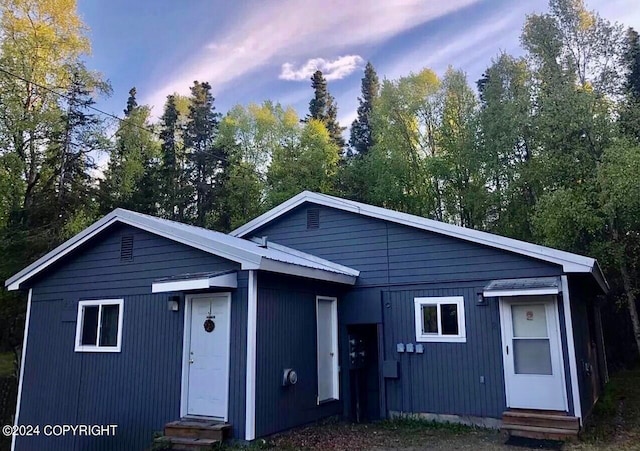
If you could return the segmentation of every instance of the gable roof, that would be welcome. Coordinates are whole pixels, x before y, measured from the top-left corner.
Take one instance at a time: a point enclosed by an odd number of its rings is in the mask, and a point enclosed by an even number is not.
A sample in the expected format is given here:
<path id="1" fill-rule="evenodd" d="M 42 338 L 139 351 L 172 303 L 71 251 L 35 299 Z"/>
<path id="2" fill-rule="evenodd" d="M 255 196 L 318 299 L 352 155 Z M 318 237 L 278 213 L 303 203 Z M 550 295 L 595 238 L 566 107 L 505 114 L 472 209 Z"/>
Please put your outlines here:
<path id="1" fill-rule="evenodd" d="M 508 251 L 562 266 L 564 273 L 591 273 L 604 292 L 608 292 L 608 285 L 599 265 L 595 259 L 559 250 L 468 228 L 454 225 L 422 217 L 323 194 L 308 191 L 304 191 L 244 225 L 234 230 L 229 234 L 238 237 L 245 237 L 274 220 L 306 202 L 312 203 L 399 224 L 472 242 Z"/>
<path id="2" fill-rule="evenodd" d="M 359 273 L 357 270 L 282 246 L 253 242 L 215 231 L 155 217 L 118 208 L 5 281 L 5 286 L 10 290 L 18 290 L 20 285 L 86 242 L 116 223 L 126 224 L 203 251 L 241 264 L 241 269 L 256 270 L 263 270 L 346 284 L 354 284 Z"/>

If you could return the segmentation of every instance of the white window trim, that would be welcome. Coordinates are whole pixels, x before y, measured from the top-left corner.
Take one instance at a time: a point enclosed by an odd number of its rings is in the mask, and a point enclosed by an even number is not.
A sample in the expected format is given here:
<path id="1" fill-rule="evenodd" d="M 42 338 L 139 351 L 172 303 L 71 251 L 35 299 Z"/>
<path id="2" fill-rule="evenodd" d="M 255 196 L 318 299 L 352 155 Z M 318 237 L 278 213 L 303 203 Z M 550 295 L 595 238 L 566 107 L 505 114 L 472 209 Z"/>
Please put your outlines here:
<path id="1" fill-rule="evenodd" d="M 415 322 L 416 342 L 441 342 L 466 343 L 466 330 L 464 300 L 464 296 L 455 296 L 453 297 L 420 297 L 414 298 Z M 456 304 L 458 308 L 458 325 L 459 335 L 442 335 L 440 330 L 441 324 L 441 304 Z M 437 306 L 437 321 L 439 333 L 435 334 L 424 334 L 422 331 L 422 307 L 426 305 L 433 306 Z"/>
<path id="2" fill-rule="evenodd" d="M 124 306 L 124 299 L 103 299 L 101 300 L 87 300 L 79 301 L 76 326 L 75 347 L 75 352 L 105 352 L 110 353 L 117 352 L 121 352 Z M 103 306 L 105 305 L 119 305 L 117 346 L 110 346 L 100 346 L 99 343 L 102 309 L 99 309 L 98 320 L 97 345 L 81 345 L 83 316 L 84 306 Z"/>
<path id="3" fill-rule="evenodd" d="M 317 397 L 317 406 L 326 402 L 339 400 L 339 374 L 338 351 L 338 322 L 337 301 L 337 297 L 323 296 L 316 296 L 316 329 L 318 326 L 318 303 L 321 301 L 331 301 L 331 323 L 332 328 L 331 332 L 332 342 L 333 364 L 332 371 L 332 384 L 333 392 L 330 397 L 320 399 L 319 395 Z M 316 353 L 318 377 L 320 377 L 319 370 L 319 331 L 317 330 L 316 342 L 317 340 Z M 317 390 L 319 392 L 319 379 Z"/>

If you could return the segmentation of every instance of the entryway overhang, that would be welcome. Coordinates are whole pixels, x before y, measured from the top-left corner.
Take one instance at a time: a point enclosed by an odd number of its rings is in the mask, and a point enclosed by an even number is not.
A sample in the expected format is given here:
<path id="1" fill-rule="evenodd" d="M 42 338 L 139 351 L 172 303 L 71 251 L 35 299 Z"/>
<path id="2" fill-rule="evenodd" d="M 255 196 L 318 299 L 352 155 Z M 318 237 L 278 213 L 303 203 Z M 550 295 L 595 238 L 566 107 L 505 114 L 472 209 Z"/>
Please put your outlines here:
<path id="1" fill-rule="evenodd" d="M 484 297 L 502 297 L 521 296 L 544 295 L 558 295 L 561 291 L 561 282 L 559 277 L 539 277 L 537 278 L 505 279 L 493 280 L 484 287 L 483 294 Z"/>
<path id="2" fill-rule="evenodd" d="M 159 279 L 152 283 L 152 293 L 179 292 L 201 290 L 216 288 L 237 288 L 237 271 L 225 271 L 221 272 L 185 274 Z"/>

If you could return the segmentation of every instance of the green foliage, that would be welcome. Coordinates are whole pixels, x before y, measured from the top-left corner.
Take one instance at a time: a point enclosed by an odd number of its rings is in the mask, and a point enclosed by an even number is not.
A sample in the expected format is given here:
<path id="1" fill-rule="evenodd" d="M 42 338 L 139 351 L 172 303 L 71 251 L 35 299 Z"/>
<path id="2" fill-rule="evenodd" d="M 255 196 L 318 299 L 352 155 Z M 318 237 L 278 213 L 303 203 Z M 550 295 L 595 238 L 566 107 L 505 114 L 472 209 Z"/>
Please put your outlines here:
<path id="1" fill-rule="evenodd" d="M 309 104 L 309 113 L 304 121 L 315 120 L 319 120 L 324 124 L 330 135 L 334 143 L 341 149 L 346 145 L 342 135 L 344 128 L 339 125 L 337 118 L 337 106 L 334 97 L 328 92 L 326 80 L 320 70 L 317 70 L 311 78 L 314 95 Z"/>

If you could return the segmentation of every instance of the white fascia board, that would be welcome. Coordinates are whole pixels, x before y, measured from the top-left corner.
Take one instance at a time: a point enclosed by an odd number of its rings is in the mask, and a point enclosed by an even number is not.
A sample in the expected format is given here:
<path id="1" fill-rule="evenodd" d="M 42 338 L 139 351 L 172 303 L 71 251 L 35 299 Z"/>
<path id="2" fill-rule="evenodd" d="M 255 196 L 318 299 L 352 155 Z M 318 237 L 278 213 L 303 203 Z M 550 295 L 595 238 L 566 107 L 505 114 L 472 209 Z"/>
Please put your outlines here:
<path id="1" fill-rule="evenodd" d="M 233 236 L 243 237 L 283 214 L 306 202 L 314 203 L 325 206 L 347 211 L 412 227 L 512 252 L 556 264 L 561 265 L 565 273 L 592 273 L 596 261 L 591 258 L 505 237 L 445 223 L 404 213 L 321 194 L 305 191 L 231 232 Z"/>
<path id="2" fill-rule="evenodd" d="M 547 295 L 551 295 L 558 294 L 560 290 L 557 288 L 550 288 L 530 289 L 525 289 L 517 290 L 519 289 L 507 290 L 486 290 L 482 293 L 484 297 L 503 297 L 524 296 Z"/>
<path id="3" fill-rule="evenodd" d="M 296 276 L 350 285 L 354 285 L 358 277 L 350 275 L 325 270 L 311 268 L 264 258 L 260 267 L 261 270 Z"/>
<path id="4" fill-rule="evenodd" d="M 152 283 L 152 293 L 176 292 L 183 291 L 189 291 L 213 288 L 237 288 L 237 273 L 224 274 L 218 276 L 184 280 L 173 280 L 161 281 Z"/>

